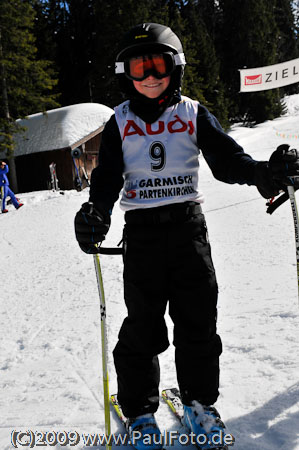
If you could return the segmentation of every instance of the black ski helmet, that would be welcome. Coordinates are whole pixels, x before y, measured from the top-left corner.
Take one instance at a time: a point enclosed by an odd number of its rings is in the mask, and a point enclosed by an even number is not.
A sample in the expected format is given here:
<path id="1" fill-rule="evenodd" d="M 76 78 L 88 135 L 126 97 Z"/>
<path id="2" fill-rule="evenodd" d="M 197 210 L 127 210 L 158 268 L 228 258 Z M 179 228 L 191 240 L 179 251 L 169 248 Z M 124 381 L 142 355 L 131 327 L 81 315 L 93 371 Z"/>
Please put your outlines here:
<path id="1" fill-rule="evenodd" d="M 143 23 L 137 25 L 126 33 L 120 45 L 119 53 L 117 54 L 115 71 L 119 81 L 121 91 L 130 96 L 135 92 L 132 81 L 126 77 L 125 73 L 119 69 L 124 61 L 129 58 L 135 56 L 139 56 L 148 53 L 153 53 L 170 52 L 174 55 L 179 55 L 180 57 L 175 69 L 171 75 L 171 91 L 174 92 L 180 90 L 184 70 L 185 60 L 181 42 L 177 36 L 169 27 L 156 23 Z"/>

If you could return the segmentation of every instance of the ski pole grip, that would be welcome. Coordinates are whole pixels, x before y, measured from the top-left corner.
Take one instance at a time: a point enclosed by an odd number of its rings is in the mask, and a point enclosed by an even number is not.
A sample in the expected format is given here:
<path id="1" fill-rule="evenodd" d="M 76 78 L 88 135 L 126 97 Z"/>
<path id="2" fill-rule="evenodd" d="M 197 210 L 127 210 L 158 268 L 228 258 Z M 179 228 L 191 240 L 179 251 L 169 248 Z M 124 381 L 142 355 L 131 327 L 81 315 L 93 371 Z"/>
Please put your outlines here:
<path id="1" fill-rule="evenodd" d="M 113 248 L 101 247 L 99 245 L 98 250 L 98 251 L 100 254 L 113 255 L 122 255 L 123 253 L 123 248 L 116 248 L 118 247 Z"/>
<path id="2" fill-rule="evenodd" d="M 285 193 L 281 195 L 272 203 L 267 205 L 268 207 L 266 211 L 268 214 L 272 214 L 276 209 L 289 199 L 289 195 L 286 193 Z"/>

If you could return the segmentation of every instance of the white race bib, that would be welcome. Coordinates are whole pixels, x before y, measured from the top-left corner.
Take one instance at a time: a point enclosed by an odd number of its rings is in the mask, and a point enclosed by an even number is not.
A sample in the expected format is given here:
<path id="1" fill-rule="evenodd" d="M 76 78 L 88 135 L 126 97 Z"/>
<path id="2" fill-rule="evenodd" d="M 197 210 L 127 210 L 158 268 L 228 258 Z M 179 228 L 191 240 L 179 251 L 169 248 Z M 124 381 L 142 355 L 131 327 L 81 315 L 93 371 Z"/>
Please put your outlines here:
<path id="1" fill-rule="evenodd" d="M 147 208 L 188 201 L 203 202 L 203 197 L 198 188 L 199 154 L 197 143 L 196 123 L 198 102 L 183 96 L 180 102 L 166 109 L 156 122 L 152 124 L 147 124 L 129 109 L 129 100 L 115 107 L 115 116 L 121 134 L 124 165 L 124 186 L 120 203 L 121 208 L 126 211 L 142 208 Z"/>

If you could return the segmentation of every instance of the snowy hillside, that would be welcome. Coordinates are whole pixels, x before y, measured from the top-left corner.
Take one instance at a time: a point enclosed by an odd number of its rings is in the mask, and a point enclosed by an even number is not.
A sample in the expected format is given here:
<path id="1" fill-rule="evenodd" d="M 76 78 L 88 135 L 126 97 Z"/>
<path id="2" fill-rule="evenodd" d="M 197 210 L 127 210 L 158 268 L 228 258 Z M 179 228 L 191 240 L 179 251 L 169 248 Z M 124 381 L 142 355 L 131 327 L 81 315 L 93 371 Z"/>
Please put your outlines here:
<path id="1" fill-rule="evenodd" d="M 42 432 L 49 431 L 78 432 L 78 445 L 52 448 L 85 449 L 90 448 L 84 441 L 84 433 L 104 433 L 104 421 L 101 364 L 100 312 L 93 258 L 81 252 L 75 240 L 73 228 L 74 215 L 82 203 L 88 199 L 88 189 L 80 193 L 68 190 L 63 194 L 48 191 L 19 194 L 25 206 L 17 211 L 10 205 L 8 214 L 0 215 L 1 242 L 0 247 L 1 278 L 0 323 L 0 450 L 10 450 L 14 448 L 10 442 L 12 430 Z M 216 404 L 231 433 L 236 437 L 235 450 L 299 450 L 299 314 L 293 221 L 289 201 L 280 207 L 272 216 L 266 214 L 265 200 L 259 195 L 255 187 L 222 184 L 213 178 L 206 164 L 202 160 L 201 185 L 206 199 L 204 206 L 220 291 L 218 329 L 223 341 L 224 349 L 221 359 L 221 396 Z M 250 129 L 236 126 L 230 134 L 257 160 L 266 160 L 279 144 L 286 143 L 299 148 L 299 94 L 288 99 L 288 115 Z M 116 392 L 116 383 L 111 352 L 116 343 L 118 331 L 125 316 L 122 294 L 122 261 L 120 256 L 101 256 L 108 314 L 110 393 Z M 173 346 L 161 355 L 161 388 L 176 386 Z M 116 204 L 106 245 L 115 246 L 122 238 L 123 214 Z M 157 416 L 161 429 L 174 430 L 178 425 L 162 401 Z M 112 413 L 112 432 L 124 432 Z M 168 319 L 170 341 L 172 337 L 172 325 Z"/>

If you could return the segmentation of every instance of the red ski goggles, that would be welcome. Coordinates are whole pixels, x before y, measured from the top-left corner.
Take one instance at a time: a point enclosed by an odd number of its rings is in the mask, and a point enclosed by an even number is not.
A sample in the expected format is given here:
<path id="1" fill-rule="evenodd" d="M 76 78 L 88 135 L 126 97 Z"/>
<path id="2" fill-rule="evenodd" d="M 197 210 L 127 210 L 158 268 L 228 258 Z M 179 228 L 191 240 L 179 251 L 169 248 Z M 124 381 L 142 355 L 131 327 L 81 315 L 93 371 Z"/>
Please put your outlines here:
<path id="1" fill-rule="evenodd" d="M 164 52 L 166 53 L 155 54 L 151 54 L 133 57 L 123 62 L 116 63 L 116 73 L 125 73 L 126 77 L 132 80 L 141 81 L 152 75 L 157 79 L 161 79 L 170 75 L 174 70 L 176 65 L 185 64 L 184 54 L 174 55 L 170 52 Z"/>

